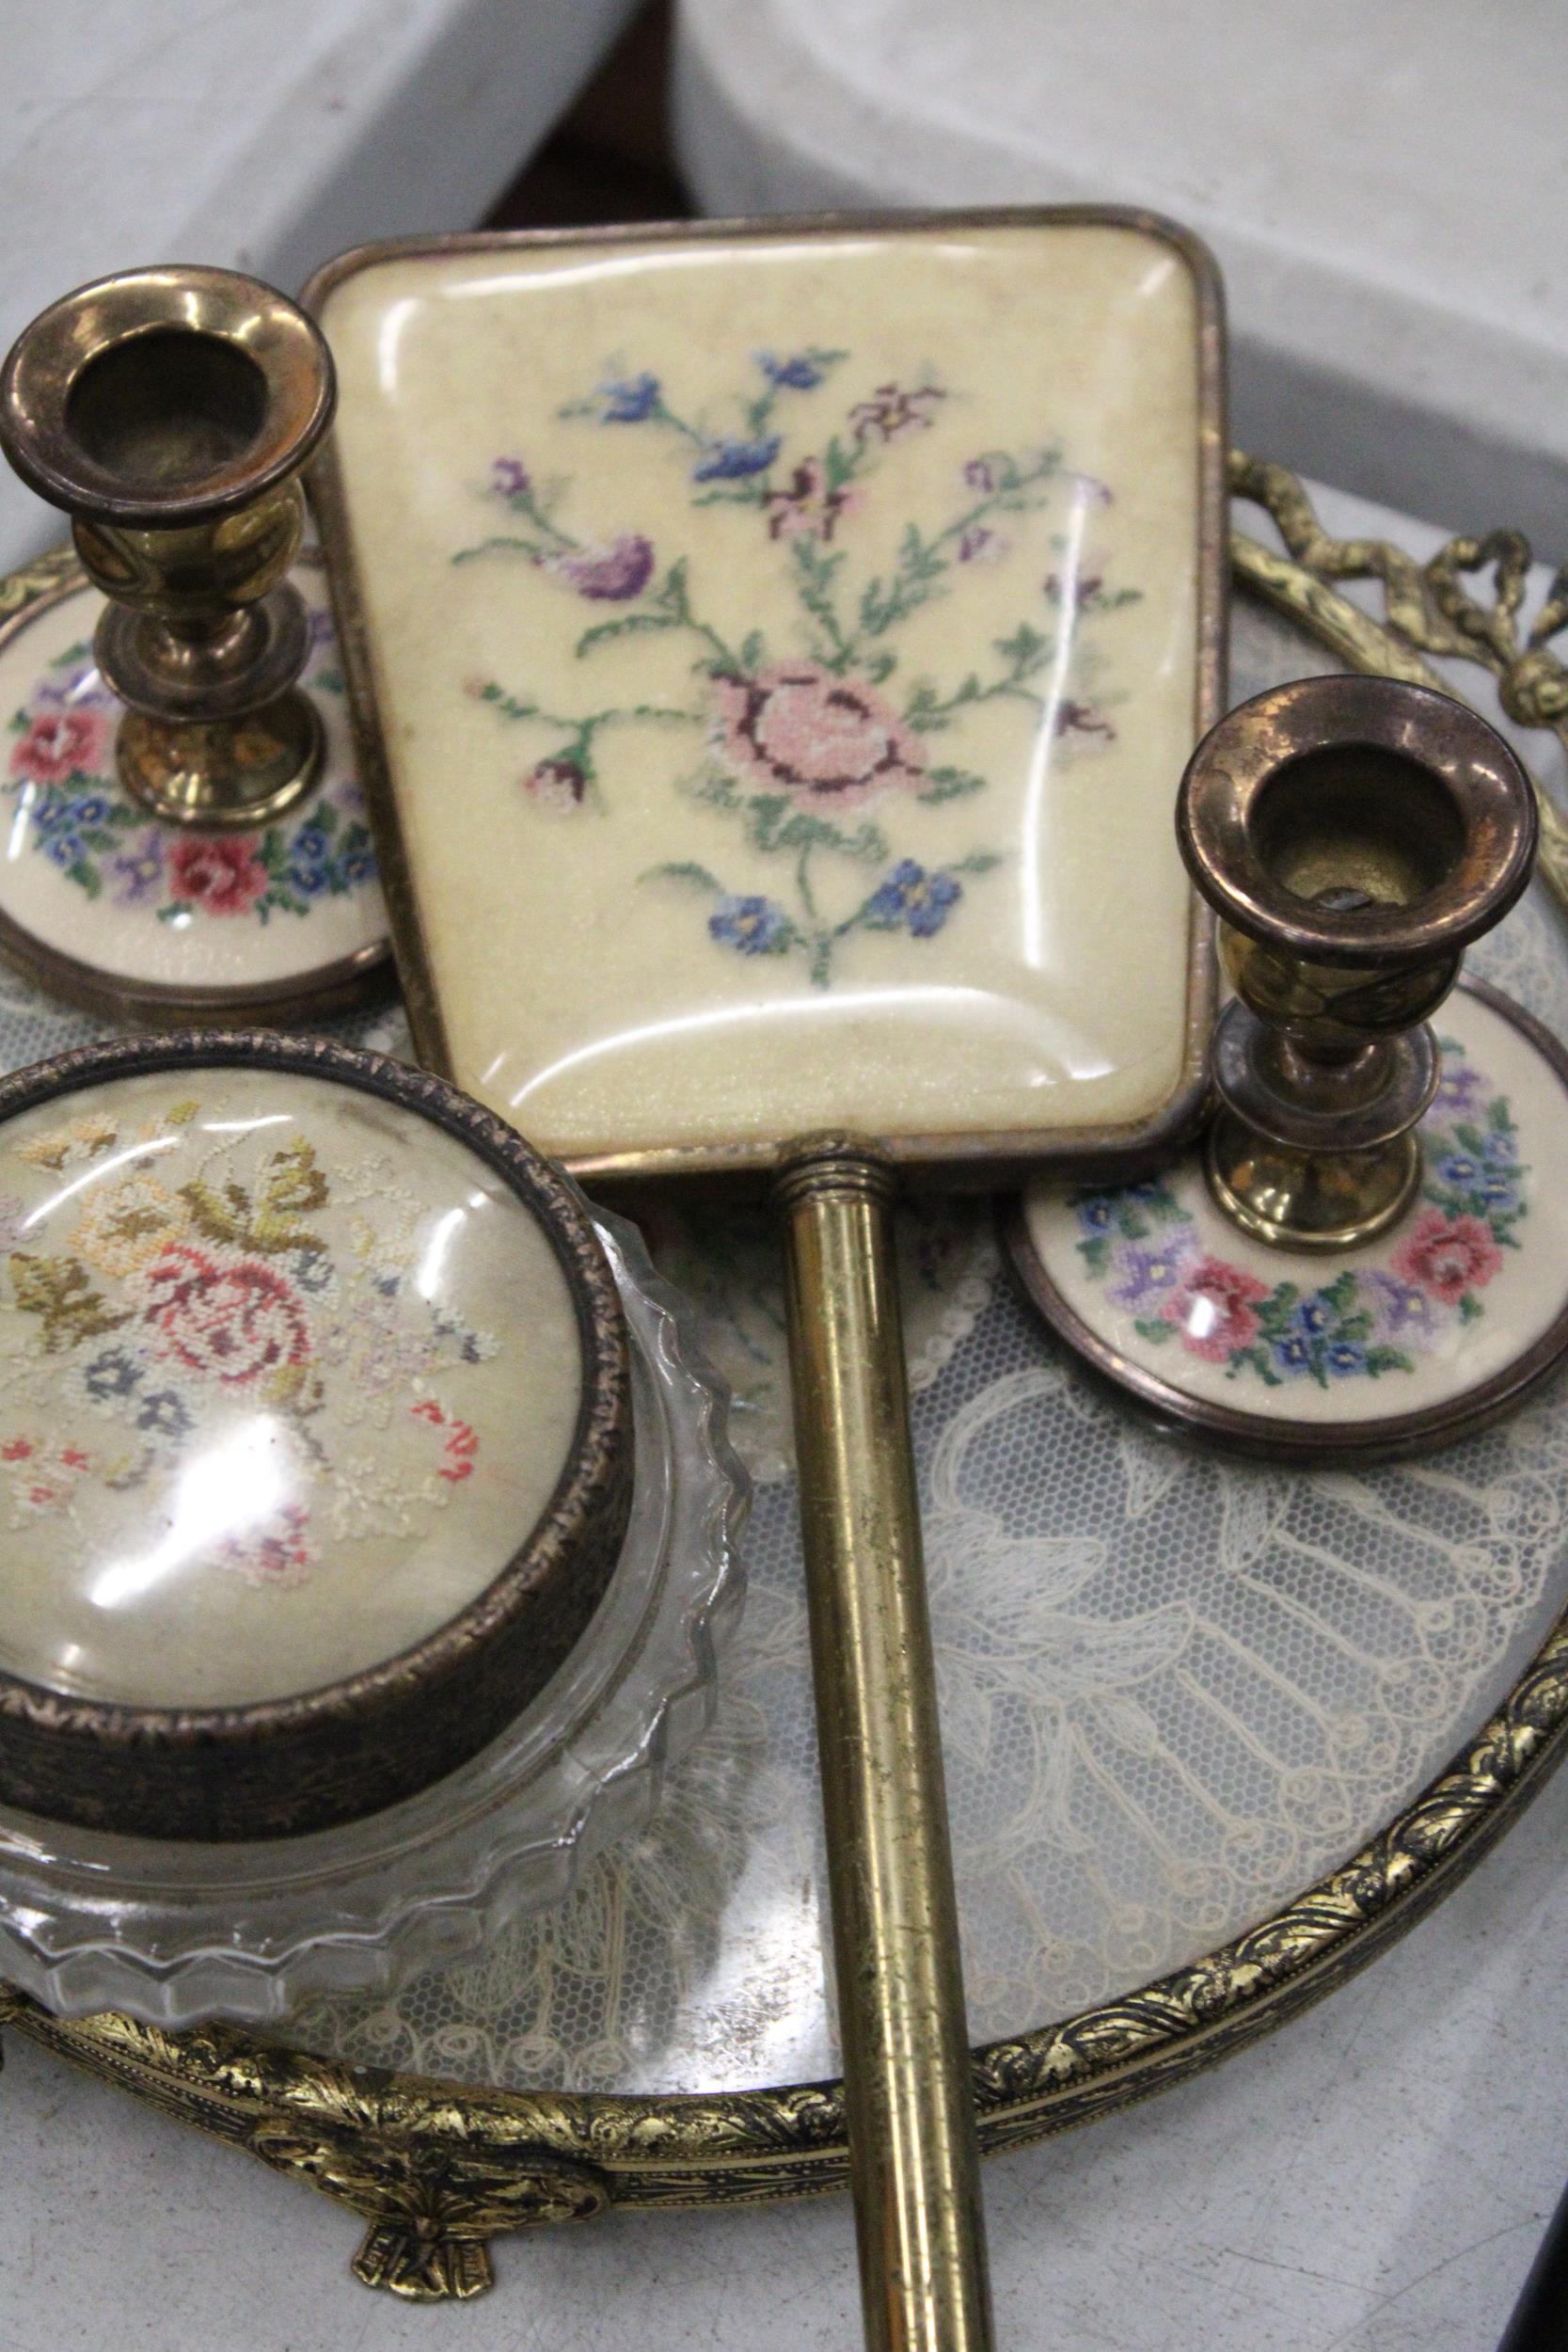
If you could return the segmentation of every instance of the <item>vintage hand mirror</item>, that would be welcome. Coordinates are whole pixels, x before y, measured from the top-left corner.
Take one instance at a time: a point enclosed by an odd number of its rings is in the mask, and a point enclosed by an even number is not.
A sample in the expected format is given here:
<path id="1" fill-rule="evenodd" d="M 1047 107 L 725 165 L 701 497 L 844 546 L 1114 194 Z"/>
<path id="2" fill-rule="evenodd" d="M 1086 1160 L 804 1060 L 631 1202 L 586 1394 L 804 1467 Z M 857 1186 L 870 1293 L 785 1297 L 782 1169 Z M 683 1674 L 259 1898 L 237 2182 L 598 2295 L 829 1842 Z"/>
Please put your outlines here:
<path id="1" fill-rule="evenodd" d="M 275 290 L 229 270 L 172 267 L 121 274 L 65 295 L 24 329 L 0 373 L 0 447 L 27 484 L 71 516 L 76 556 L 50 557 L 13 579 L 22 593 L 0 621 L 0 715 L 10 730 L 0 761 L 5 848 L 0 859 L 0 950 L 46 987 L 93 1009 L 154 1022 L 312 1018 L 352 1006 L 389 978 L 385 915 L 354 765 L 320 564 L 300 552 L 306 513 L 300 477 L 329 423 L 335 400 L 330 359 L 314 324 Z"/>
<path id="2" fill-rule="evenodd" d="M 330 266 L 309 293 L 338 364 L 342 403 L 320 486 L 323 531 L 378 818 L 403 977 L 421 1054 L 592 1182 L 747 1179 L 777 1188 L 789 1263 L 796 1417 L 867 2333 L 879 2345 L 978 2346 L 989 2341 L 965 2032 L 888 1214 L 899 1180 L 994 1184 L 1041 1159 L 1127 1168 L 1195 1117 L 1211 1010 L 1209 951 L 1167 822 L 1174 778 L 1219 707 L 1223 543 L 1220 315 L 1210 264 L 1181 234 L 1134 214 L 1075 212 L 476 239 L 371 248 Z"/>

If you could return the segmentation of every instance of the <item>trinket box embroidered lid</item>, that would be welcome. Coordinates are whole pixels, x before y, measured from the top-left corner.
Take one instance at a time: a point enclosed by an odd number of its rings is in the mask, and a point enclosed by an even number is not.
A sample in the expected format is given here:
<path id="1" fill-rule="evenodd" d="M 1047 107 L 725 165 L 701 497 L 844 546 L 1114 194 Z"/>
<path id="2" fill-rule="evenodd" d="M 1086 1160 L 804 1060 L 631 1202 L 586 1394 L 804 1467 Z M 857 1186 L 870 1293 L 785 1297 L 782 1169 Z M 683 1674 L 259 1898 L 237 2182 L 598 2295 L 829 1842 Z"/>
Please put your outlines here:
<path id="1" fill-rule="evenodd" d="M 213 1836 L 271 1835 L 354 1816 L 408 1792 L 473 1753 L 542 1688 L 583 1628 L 613 1567 L 629 1502 L 628 1373 L 620 1304 L 593 1227 L 572 1189 L 505 1128 L 436 1079 L 319 1041 L 197 1036 L 90 1049 L 0 1084 L 0 1502 L 8 1572 L 0 1587 L 0 1793 L 8 1803 L 110 1828 Z"/>

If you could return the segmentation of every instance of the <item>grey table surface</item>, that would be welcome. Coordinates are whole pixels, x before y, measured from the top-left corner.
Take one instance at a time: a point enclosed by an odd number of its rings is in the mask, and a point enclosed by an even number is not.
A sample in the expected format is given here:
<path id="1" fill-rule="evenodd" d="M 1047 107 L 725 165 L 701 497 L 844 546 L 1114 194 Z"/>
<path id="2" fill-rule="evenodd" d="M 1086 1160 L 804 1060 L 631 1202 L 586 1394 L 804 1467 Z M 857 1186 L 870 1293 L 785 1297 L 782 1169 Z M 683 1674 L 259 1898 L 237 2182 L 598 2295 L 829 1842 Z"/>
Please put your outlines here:
<path id="1" fill-rule="evenodd" d="M 1492 2352 L 1568 2169 L 1568 1773 L 1547 1787 L 1498 1848 L 1431 1917 L 1344 1989 L 1265 2041 L 1152 2103 L 989 2163 L 985 2177 L 1000 2345 L 1010 2352 L 1253 2352 L 1263 2342 L 1303 2352 Z M 605 2217 L 586 2228 L 499 2241 L 495 2292 L 470 2306 L 408 2307 L 365 2290 L 349 2273 L 356 2225 L 325 2199 L 80 2075 L 12 2032 L 0 2082 L 0 2348 L 21 2352 L 400 2352 L 461 2343 L 465 2352 L 568 2352 L 635 2343 L 641 2352 L 711 2344 L 762 2352 L 859 2342 L 850 2208 L 843 2197 L 774 2208 Z M 1423 556 L 1441 535 L 1431 527 L 1325 491 L 1318 506 L 1331 530 L 1391 533 Z"/>

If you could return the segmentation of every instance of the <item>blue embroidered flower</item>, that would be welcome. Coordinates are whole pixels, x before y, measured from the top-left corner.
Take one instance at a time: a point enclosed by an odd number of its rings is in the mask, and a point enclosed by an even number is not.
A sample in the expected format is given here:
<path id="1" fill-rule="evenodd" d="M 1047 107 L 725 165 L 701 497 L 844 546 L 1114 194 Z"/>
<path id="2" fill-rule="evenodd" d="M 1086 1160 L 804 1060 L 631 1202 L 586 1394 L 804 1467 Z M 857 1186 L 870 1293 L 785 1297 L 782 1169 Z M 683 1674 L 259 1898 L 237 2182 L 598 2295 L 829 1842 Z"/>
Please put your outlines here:
<path id="1" fill-rule="evenodd" d="M 115 803 L 105 795 L 99 792 L 68 796 L 50 802 L 35 812 L 35 823 L 40 832 L 102 826 L 112 821 Z"/>
<path id="2" fill-rule="evenodd" d="M 1293 1377 L 1309 1371 L 1311 1363 L 1311 1347 L 1307 1337 L 1293 1330 L 1273 1342 L 1273 1355 L 1276 1370 L 1286 1377 Z"/>
<path id="3" fill-rule="evenodd" d="M 1468 1153 L 1460 1151 L 1451 1153 L 1439 1163 L 1437 1173 L 1444 1182 L 1458 1190 L 1468 1192 L 1481 1182 L 1482 1170 L 1479 1162 Z"/>
<path id="4" fill-rule="evenodd" d="M 1484 1156 L 1489 1163 L 1510 1165 L 1516 1162 L 1518 1154 L 1517 1137 L 1512 1130 L 1492 1128 L 1486 1132 L 1483 1145 Z"/>
<path id="5" fill-rule="evenodd" d="M 187 1435 L 193 1424 L 190 1411 L 179 1394 L 171 1390 L 162 1390 L 145 1394 L 135 1417 L 135 1428 L 165 1437 L 177 1438 Z"/>
<path id="6" fill-rule="evenodd" d="M 747 440 L 729 438 L 717 440 L 708 444 L 702 458 L 693 470 L 692 479 L 698 483 L 745 479 L 765 471 L 770 467 L 781 447 L 782 437 L 776 435 L 760 439 Z"/>
<path id="7" fill-rule="evenodd" d="M 1076 1197 L 1072 1204 L 1082 1229 L 1092 1238 L 1109 1232 L 1116 1226 L 1117 1196 L 1112 1193 L 1085 1193 Z"/>
<path id="8" fill-rule="evenodd" d="M 891 929 L 906 926 L 914 936 L 928 937 L 939 931 L 962 896 L 962 886 L 953 875 L 941 871 L 929 873 L 911 859 L 901 860 L 866 903 L 865 919 L 875 928 Z"/>
<path id="9" fill-rule="evenodd" d="M 659 405 L 660 388 L 658 379 L 651 373 L 643 372 L 632 377 L 609 380 L 599 386 L 598 390 L 603 405 L 600 412 L 601 421 L 608 423 L 640 423 L 653 414 Z"/>
<path id="10" fill-rule="evenodd" d="M 339 866 L 342 882 L 350 889 L 374 878 L 377 870 L 372 840 L 368 829 L 362 825 L 353 823 L 344 833 L 341 840 Z"/>
<path id="11" fill-rule="evenodd" d="M 1335 1310 L 1321 1293 L 1312 1295 L 1299 1302 L 1291 1314 L 1291 1327 L 1308 1340 L 1321 1336 L 1330 1328 L 1335 1319 Z"/>
<path id="12" fill-rule="evenodd" d="M 1331 1343 L 1324 1352 L 1323 1361 L 1329 1374 L 1335 1377 L 1351 1377 L 1365 1372 L 1367 1368 L 1367 1353 L 1365 1347 L 1352 1341 L 1341 1339 Z"/>
<path id="13" fill-rule="evenodd" d="M 144 1366 L 123 1348 L 113 1348 L 101 1353 L 86 1369 L 82 1378 L 87 1396 L 95 1402 L 107 1403 L 129 1395 L 143 1377 Z"/>
<path id="14" fill-rule="evenodd" d="M 747 955 L 782 953 L 787 946 L 793 928 L 784 911 L 772 900 L 759 896 L 722 896 L 708 922 L 709 934 L 719 943 L 728 945 Z"/>
<path id="15" fill-rule="evenodd" d="M 318 820 L 311 820 L 301 826 L 290 846 L 287 880 L 303 898 L 311 898 L 335 886 L 331 836 Z"/>
<path id="16" fill-rule="evenodd" d="M 757 354 L 757 363 L 770 383 L 777 388 L 809 391 L 822 382 L 822 370 L 808 354 L 797 354 L 781 359 L 771 353 Z"/>
<path id="17" fill-rule="evenodd" d="M 1516 1185 L 1509 1174 L 1501 1169 L 1487 1169 L 1471 1190 L 1471 1199 L 1494 1215 L 1511 1214 L 1520 1204 Z"/>
<path id="18" fill-rule="evenodd" d="M 310 1295 L 328 1295 L 336 1289 L 336 1277 L 332 1263 L 324 1248 L 316 1244 L 309 1244 L 300 1248 L 293 1256 L 291 1271 L 297 1287 Z"/>
<path id="19" fill-rule="evenodd" d="M 74 832 L 61 830 L 48 834 L 42 838 L 41 846 L 46 858 L 67 872 L 88 860 L 87 847 Z"/>

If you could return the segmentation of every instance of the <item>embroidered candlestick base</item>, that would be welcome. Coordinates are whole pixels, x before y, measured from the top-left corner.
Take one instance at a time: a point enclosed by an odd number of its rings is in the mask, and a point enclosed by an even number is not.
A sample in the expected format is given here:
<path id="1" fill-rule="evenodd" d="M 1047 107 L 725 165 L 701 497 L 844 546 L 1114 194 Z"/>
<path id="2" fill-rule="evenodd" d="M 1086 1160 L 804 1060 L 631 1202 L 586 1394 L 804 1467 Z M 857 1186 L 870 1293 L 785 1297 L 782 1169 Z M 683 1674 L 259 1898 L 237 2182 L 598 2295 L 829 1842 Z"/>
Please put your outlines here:
<path id="1" fill-rule="evenodd" d="M 1203 1145 L 1162 1176 L 1111 1190 L 1033 1186 L 1010 1221 L 1011 1254 L 1028 1292 L 1054 1327 L 1099 1369 L 1171 1422 L 1259 1454 L 1305 1461 L 1411 1453 L 1483 1426 L 1544 1377 L 1568 1345 L 1568 1214 L 1543 1177 L 1568 1145 L 1568 1057 L 1540 1025 L 1491 990 L 1469 984 L 1427 1025 L 1453 985 L 1465 946 L 1506 914 L 1528 879 L 1536 839 L 1528 779 L 1492 729 L 1449 697 L 1384 681 L 1323 677 L 1277 690 L 1228 716 L 1194 755 L 1179 799 L 1178 831 L 1193 879 L 1220 915 L 1220 952 L 1236 994 L 1217 1024 L 1210 1072 L 1217 1104 Z"/>
<path id="2" fill-rule="evenodd" d="M 173 267 L 123 274 L 67 295 L 25 328 L 0 372 L 0 446 L 24 480 L 71 516 L 77 559 L 49 558 L 0 582 L 0 716 L 9 723 L 8 854 L 0 866 L 0 948 L 45 985 L 88 1008 L 156 1021 L 312 1018 L 358 1001 L 390 977 L 385 916 L 355 782 L 320 574 L 301 567 L 305 507 L 300 477 L 333 412 L 333 369 L 318 330 L 285 296 L 230 271 Z"/>

